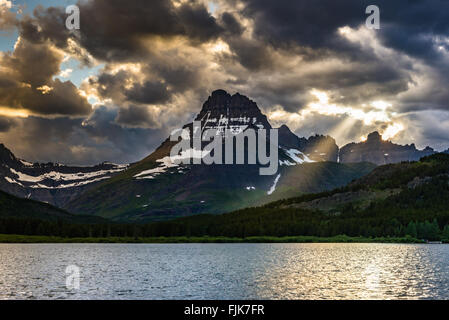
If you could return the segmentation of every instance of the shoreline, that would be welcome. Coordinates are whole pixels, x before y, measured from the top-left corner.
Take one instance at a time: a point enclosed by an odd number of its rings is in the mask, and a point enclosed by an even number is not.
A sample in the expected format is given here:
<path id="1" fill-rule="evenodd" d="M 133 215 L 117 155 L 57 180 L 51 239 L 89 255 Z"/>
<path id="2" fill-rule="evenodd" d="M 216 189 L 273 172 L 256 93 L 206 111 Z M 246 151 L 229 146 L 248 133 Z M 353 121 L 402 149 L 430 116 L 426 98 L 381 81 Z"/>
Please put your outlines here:
<path id="1" fill-rule="evenodd" d="M 410 237 L 393 238 L 385 237 L 376 238 L 356 237 L 349 237 L 344 235 L 331 237 L 299 236 L 278 237 L 264 236 L 258 236 L 242 238 L 218 237 L 210 237 L 206 236 L 200 237 L 153 237 L 149 238 L 143 237 L 131 237 L 83 238 L 68 238 L 52 236 L 41 236 L 19 235 L 0 234 L 0 243 L 18 243 L 16 244 L 25 243 L 82 243 L 145 243 L 149 244 L 200 243 L 404 243 L 425 244 L 426 241 Z"/>

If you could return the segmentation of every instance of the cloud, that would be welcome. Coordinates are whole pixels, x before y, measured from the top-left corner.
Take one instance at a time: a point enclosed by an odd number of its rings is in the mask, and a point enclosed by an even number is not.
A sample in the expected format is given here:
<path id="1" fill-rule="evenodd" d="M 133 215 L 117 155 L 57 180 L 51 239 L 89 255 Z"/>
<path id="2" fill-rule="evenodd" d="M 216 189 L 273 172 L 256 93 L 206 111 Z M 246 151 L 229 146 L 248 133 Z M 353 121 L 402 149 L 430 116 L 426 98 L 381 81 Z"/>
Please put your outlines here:
<path id="1" fill-rule="evenodd" d="M 58 79 L 51 78 L 59 73 L 59 67 L 63 58 L 63 54 L 58 50 L 47 44 L 33 44 L 26 40 L 19 38 L 12 53 L 3 53 L 0 57 L 0 61 L 3 66 L 0 70 L 0 105 L 15 109 L 23 109 L 27 110 L 32 114 L 36 114 L 52 116 L 57 115 L 88 115 L 91 111 L 91 107 L 86 98 L 81 95 L 75 85 L 71 81 L 62 82 Z"/>
<path id="2" fill-rule="evenodd" d="M 240 35 L 245 31 L 245 27 L 240 23 L 236 17 L 236 16 L 231 13 L 227 12 L 224 12 L 221 16 L 221 20 L 223 27 L 225 31 L 232 35 Z"/>
<path id="3" fill-rule="evenodd" d="M 10 129 L 16 125 L 16 121 L 15 119 L 10 117 L 6 117 L 0 116 L 0 133 L 4 133 L 9 131 Z"/>
<path id="4" fill-rule="evenodd" d="M 139 103 L 148 104 L 153 104 L 164 103 L 168 101 L 170 97 L 170 95 L 165 84 L 160 81 L 146 81 L 142 84 L 134 84 L 131 88 L 126 90 L 125 93 L 126 97 L 131 101 Z"/>
<path id="5" fill-rule="evenodd" d="M 118 163 L 128 163 L 136 161 L 146 156 L 164 140 L 168 134 L 164 129 L 158 130 L 135 128 L 125 128 L 114 122 L 118 112 L 116 108 L 103 107 L 97 107 L 88 119 L 78 118 L 60 117 L 53 119 L 31 116 L 27 118 L 14 119 L 15 124 L 9 127 L 7 132 L 0 130 L 0 140 L 19 157 L 31 161 L 47 162 L 54 161 L 70 164 L 83 165 L 90 165 L 109 160 Z M 0 129 L 3 128 L 4 119 L 0 117 Z M 10 117 L 5 120 L 10 122 Z"/>
<path id="6" fill-rule="evenodd" d="M 11 10 L 13 6 L 12 1 L 6 0 L 0 0 L 0 30 L 5 31 L 10 31 L 14 29 L 16 27 L 17 23 L 17 16 L 15 12 Z"/>
<path id="7" fill-rule="evenodd" d="M 73 69 L 68 68 L 63 70 L 62 70 L 58 75 L 64 78 L 69 78 L 70 75 L 73 71 Z"/>
<path id="8" fill-rule="evenodd" d="M 135 105 L 131 105 L 126 108 L 120 108 L 117 115 L 116 122 L 120 124 L 123 124 L 128 127 L 145 128 L 156 128 L 160 126 L 157 120 L 157 114 L 160 110 L 152 110 L 147 107 Z"/>
<path id="9" fill-rule="evenodd" d="M 22 20 L 20 26 L 21 36 L 33 42 L 52 41 L 57 47 L 65 49 L 68 44 L 68 39 L 75 41 L 97 59 L 108 61 L 129 61 L 146 55 L 148 51 L 146 40 L 160 37 L 171 38 L 182 37 L 194 43 L 201 43 L 217 38 L 223 30 L 214 17 L 209 14 L 205 5 L 196 1 L 191 1 L 175 6 L 171 1 L 161 0 L 128 0 L 125 6 L 121 0 L 93 0 L 91 1 L 79 1 L 77 5 L 82 13 L 82 28 L 76 32 L 71 32 L 65 28 L 65 20 L 67 16 L 62 8 L 38 6 L 33 12 L 34 18 L 27 17 Z"/>

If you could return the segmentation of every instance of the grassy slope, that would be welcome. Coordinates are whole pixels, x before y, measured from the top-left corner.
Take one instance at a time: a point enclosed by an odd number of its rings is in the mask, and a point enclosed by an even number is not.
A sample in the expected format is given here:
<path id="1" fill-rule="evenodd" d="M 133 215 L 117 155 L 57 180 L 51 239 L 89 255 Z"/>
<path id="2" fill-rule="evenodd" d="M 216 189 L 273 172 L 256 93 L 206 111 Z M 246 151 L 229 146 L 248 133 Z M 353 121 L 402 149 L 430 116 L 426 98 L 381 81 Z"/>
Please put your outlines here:
<path id="1" fill-rule="evenodd" d="M 411 184 L 415 181 L 413 188 L 425 184 L 426 180 L 430 178 L 449 174 L 449 155 L 445 154 L 437 154 L 432 156 L 426 157 L 420 161 L 414 162 L 406 162 L 386 165 L 377 167 L 369 173 L 353 181 L 346 186 L 326 192 L 298 196 L 275 201 L 267 205 L 269 208 L 285 208 L 289 206 L 296 207 L 300 204 L 304 204 L 308 205 L 317 200 L 331 200 L 337 195 L 351 194 L 353 198 L 346 202 L 341 199 L 334 201 L 334 207 L 340 204 L 348 202 L 356 203 L 360 201 L 369 201 L 361 207 L 366 207 L 370 202 L 378 200 L 383 200 L 391 196 L 397 195 L 402 191 L 410 189 Z"/>
<path id="2" fill-rule="evenodd" d="M 133 179 L 134 175 L 142 171 L 157 166 L 153 159 L 145 159 L 124 172 L 88 191 L 69 205 L 67 209 L 72 212 L 92 214 L 120 221 L 155 221 L 168 220 L 183 216 L 205 213 L 222 213 L 240 209 L 245 207 L 258 205 L 279 199 L 307 193 L 328 190 L 344 185 L 357 178 L 370 172 L 375 166 L 369 163 L 351 164 L 341 164 L 328 162 L 318 163 L 308 163 L 300 166 L 284 167 L 277 189 L 271 196 L 267 196 L 267 192 L 275 177 L 266 178 L 268 182 L 266 188 L 258 188 L 249 192 L 243 188 L 234 187 L 245 173 L 244 168 L 237 168 L 240 172 L 227 172 L 224 166 L 209 171 L 191 166 L 187 173 L 179 174 L 176 169 L 169 169 L 167 174 L 163 174 L 149 180 L 139 180 Z M 225 184 L 229 179 L 229 186 Z"/>
<path id="3" fill-rule="evenodd" d="M 68 222 L 79 223 L 90 223 L 105 222 L 105 220 L 99 217 L 89 216 L 80 216 L 74 215 L 48 204 L 32 200 L 19 198 L 4 192 L 0 190 L 0 218 L 29 218 L 54 221 L 60 219 Z"/>
<path id="4" fill-rule="evenodd" d="M 287 167 L 285 172 L 282 174 L 275 192 L 271 195 L 262 199 L 252 205 L 259 205 L 269 203 L 281 199 L 296 197 L 305 193 L 316 193 L 334 189 L 344 186 L 351 182 L 372 172 L 376 165 L 369 163 L 353 163 L 343 164 L 332 162 L 318 162 L 316 163 L 304 163 L 303 165 Z"/>

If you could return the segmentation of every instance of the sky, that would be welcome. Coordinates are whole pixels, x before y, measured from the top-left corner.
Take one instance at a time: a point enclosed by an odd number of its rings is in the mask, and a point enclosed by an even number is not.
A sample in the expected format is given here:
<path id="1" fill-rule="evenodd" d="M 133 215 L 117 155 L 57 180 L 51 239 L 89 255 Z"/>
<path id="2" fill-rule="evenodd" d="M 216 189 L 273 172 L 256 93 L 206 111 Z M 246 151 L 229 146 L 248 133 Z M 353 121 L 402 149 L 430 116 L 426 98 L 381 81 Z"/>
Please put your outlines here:
<path id="1" fill-rule="evenodd" d="M 286 123 L 297 135 L 307 137 L 316 134 L 332 135 L 340 146 L 353 141 L 362 141 L 372 131 L 379 131 L 384 139 L 403 144 L 415 143 L 418 148 L 429 146 L 445 151 L 449 143 L 449 0 L 369 0 L 296 0 L 151 0 L 61 0 L 0 0 L 0 140 L 18 156 L 29 161 L 49 161 L 85 165 L 108 161 L 127 163 L 138 161 L 153 151 L 173 130 L 191 121 L 213 90 L 224 89 L 232 94 L 238 92 L 254 100 L 275 127 Z M 80 30 L 68 30 L 65 26 L 67 6 L 73 4 L 80 8 Z M 380 30 L 366 27 L 366 6 L 375 4 L 380 8 Z"/>

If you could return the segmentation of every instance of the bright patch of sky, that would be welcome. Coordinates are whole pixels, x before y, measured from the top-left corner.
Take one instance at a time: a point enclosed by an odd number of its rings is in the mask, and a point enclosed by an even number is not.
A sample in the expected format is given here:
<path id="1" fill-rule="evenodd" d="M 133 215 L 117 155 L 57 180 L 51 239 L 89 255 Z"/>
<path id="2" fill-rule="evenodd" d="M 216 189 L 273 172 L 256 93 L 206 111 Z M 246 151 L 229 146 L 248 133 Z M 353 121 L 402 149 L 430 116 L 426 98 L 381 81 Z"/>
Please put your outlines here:
<path id="1" fill-rule="evenodd" d="M 209 2 L 208 5 L 208 10 L 212 16 L 213 15 L 214 15 L 215 12 L 218 6 L 217 4 L 213 2 Z"/>
<path id="2" fill-rule="evenodd" d="M 60 68 L 61 72 L 53 78 L 57 78 L 63 81 L 69 80 L 77 86 L 79 87 L 82 81 L 89 76 L 97 73 L 100 69 L 104 67 L 104 64 L 100 64 L 90 68 L 81 66 L 81 64 L 75 59 L 71 58 L 61 64 Z"/>

